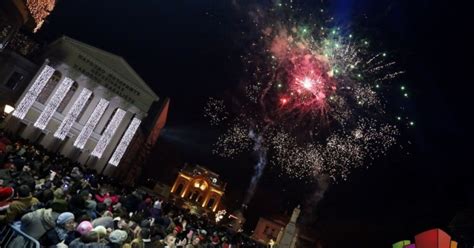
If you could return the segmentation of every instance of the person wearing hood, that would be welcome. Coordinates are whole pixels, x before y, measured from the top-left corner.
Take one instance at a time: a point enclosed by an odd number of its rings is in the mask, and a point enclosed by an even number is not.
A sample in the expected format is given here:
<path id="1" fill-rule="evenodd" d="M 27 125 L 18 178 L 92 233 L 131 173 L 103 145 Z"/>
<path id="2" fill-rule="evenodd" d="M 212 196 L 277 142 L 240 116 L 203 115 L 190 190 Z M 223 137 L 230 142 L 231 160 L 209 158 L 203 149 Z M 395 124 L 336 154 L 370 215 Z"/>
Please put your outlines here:
<path id="1" fill-rule="evenodd" d="M 35 239 L 39 240 L 46 232 L 55 227 L 58 214 L 52 211 L 52 209 L 48 209 L 42 208 L 26 214 L 21 218 L 21 230 L 27 234 Z"/>
<path id="2" fill-rule="evenodd" d="M 128 237 L 128 235 L 126 231 L 120 230 L 115 230 L 109 234 L 110 247 L 113 248 L 120 248 L 124 244 Z"/>
<path id="3" fill-rule="evenodd" d="M 47 232 L 40 241 L 41 244 L 47 247 L 53 246 L 61 242 L 67 245 L 69 245 L 71 241 L 75 239 L 76 237 L 74 230 L 76 225 L 75 220 L 75 216 L 70 212 L 64 212 L 59 215 L 56 221 L 56 226 L 52 229 Z"/>
<path id="4" fill-rule="evenodd" d="M 0 187 L 0 214 L 6 214 L 6 212 L 9 206 L 14 195 L 14 189 L 11 187 Z"/>
<path id="5" fill-rule="evenodd" d="M 40 203 L 37 198 L 32 196 L 30 188 L 26 185 L 23 185 L 18 188 L 18 198 L 13 200 L 10 204 L 6 211 L 6 215 L 0 215 L 0 224 L 10 223 L 20 218 L 22 214 L 30 210 L 34 206 Z"/>

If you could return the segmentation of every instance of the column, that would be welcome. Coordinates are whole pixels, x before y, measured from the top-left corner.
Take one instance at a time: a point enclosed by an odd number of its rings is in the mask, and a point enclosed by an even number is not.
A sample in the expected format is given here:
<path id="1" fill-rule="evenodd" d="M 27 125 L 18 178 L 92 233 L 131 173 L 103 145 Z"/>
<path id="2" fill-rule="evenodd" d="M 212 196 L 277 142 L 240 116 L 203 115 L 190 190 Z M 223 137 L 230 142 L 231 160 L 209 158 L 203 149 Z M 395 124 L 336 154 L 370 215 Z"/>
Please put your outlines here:
<path id="1" fill-rule="evenodd" d="M 44 64 L 36 75 L 33 79 L 33 83 L 22 97 L 12 114 L 14 116 L 20 119 L 24 118 L 31 107 L 36 100 L 38 96 L 54 73 L 55 69 L 51 67 L 46 64 Z"/>
<path id="2" fill-rule="evenodd" d="M 214 212 L 215 212 L 220 202 L 222 195 L 218 194 L 217 199 L 216 197 L 216 202 L 215 202 L 213 207 L 212 210 Z"/>
<path id="3" fill-rule="evenodd" d="M 102 156 L 103 152 L 104 152 L 116 131 L 126 113 L 127 112 L 119 108 L 115 111 L 115 113 L 102 135 L 91 154 L 91 156 L 94 156 L 100 159 Z"/>
<path id="4" fill-rule="evenodd" d="M 75 122 L 78 116 L 81 112 L 90 97 L 92 93 L 91 91 L 85 88 L 83 88 L 80 93 L 76 100 L 74 102 L 72 106 L 69 110 L 58 128 L 54 134 L 54 138 L 55 137 L 61 140 L 64 140 L 66 136 L 69 132 L 72 126 Z"/>
<path id="5" fill-rule="evenodd" d="M 73 95 L 70 99 L 70 100 L 64 109 L 61 113 L 64 115 L 65 115 L 70 112 L 76 102 L 79 97 L 80 99 L 81 94 L 85 88 L 85 87 L 80 84 L 76 81 L 75 81 L 77 84 L 77 88 Z"/>
<path id="6" fill-rule="evenodd" d="M 188 180 L 183 191 L 181 195 L 182 198 L 184 198 L 188 191 L 191 184 L 191 181 L 193 180 L 189 180 L 189 182 Z"/>
<path id="7" fill-rule="evenodd" d="M 110 102 L 105 99 L 101 98 L 95 108 L 91 115 L 89 117 L 86 123 L 77 137 L 74 143 L 74 146 L 80 149 L 83 149 L 86 143 L 93 131 L 109 104 L 109 103 Z"/>
<path id="8" fill-rule="evenodd" d="M 210 199 L 211 193 L 211 189 L 209 189 L 207 193 L 203 203 L 202 206 L 204 209 L 208 203 Z"/>
<path id="9" fill-rule="evenodd" d="M 42 112 L 36 121 L 34 125 L 36 127 L 42 130 L 44 130 L 52 117 L 56 111 L 59 105 L 65 96 L 72 85 L 74 81 L 71 79 L 67 77 L 65 77 L 60 83 L 59 87 L 56 90 L 53 94 L 53 95 L 48 101 Z"/>
<path id="10" fill-rule="evenodd" d="M 133 118 L 123 136 L 122 137 L 111 158 L 109 161 L 109 163 L 117 167 L 119 163 L 124 154 L 127 149 L 127 148 L 134 136 L 141 122 L 141 120 L 137 118 Z"/>

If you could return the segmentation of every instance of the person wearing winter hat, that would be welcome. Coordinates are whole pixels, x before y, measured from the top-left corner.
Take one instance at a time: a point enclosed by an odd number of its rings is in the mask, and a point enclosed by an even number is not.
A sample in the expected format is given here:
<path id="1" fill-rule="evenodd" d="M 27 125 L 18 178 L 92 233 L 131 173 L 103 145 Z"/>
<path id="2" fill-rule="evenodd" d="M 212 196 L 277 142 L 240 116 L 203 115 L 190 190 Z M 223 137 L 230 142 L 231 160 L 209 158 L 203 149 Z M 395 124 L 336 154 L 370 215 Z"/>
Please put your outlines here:
<path id="1" fill-rule="evenodd" d="M 99 239 L 105 238 L 107 235 L 107 231 L 105 227 L 100 225 L 93 228 L 95 229 L 91 230 L 95 232 L 99 235 Z"/>
<path id="2" fill-rule="evenodd" d="M 75 231 L 74 233 L 76 223 L 75 222 L 75 216 L 70 212 L 64 212 L 59 215 L 56 221 L 56 226 L 52 229 L 47 232 L 40 241 L 42 245 L 47 247 L 55 245 L 62 242 L 67 245 L 76 238 Z"/>
<path id="3" fill-rule="evenodd" d="M 77 227 L 76 231 L 80 233 L 81 235 L 81 236 L 86 234 L 92 230 L 93 228 L 92 223 L 88 221 L 82 221 Z"/>
<path id="4" fill-rule="evenodd" d="M 18 189 L 18 198 L 12 201 L 6 211 L 6 215 L 0 215 L 0 224 L 10 223 L 14 221 L 19 219 L 21 214 L 25 212 L 32 207 L 40 203 L 38 199 L 32 196 L 30 187 L 26 185 L 21 185 Z"/>
<path id="5" fill-rule="evenodd" d="M 46 209 L 42 208 L 26 214 L 21 218 L 21 230 L 35 239 L 38 239 L 44 235 L 49 230 L 56 226 L 56 222 L 58 214 L 52 211 L 52 209 Z"/>
<path id="6" fill-rule="evenodd" d="M 47 205 L 48 207 L 54 209 L 52 210 L 59 213 L 66 212 L 68 209 L 68 204 L 65 198 L 65 196 L 64 192 L 61 188 L 57 188 L 53 193 L 54 197 L 53 200 L 48 202 Z"/>
<path id="7" fill-rule="evenodd" d="M 14 195 L 14 189 L 11 187 L 0 187 L 0 214 L 5 214 L 7 210 Z"/>
<path id="8" fill-rule="evenodd" d="M 114 221 L 112 217 L 108 216 L 104 216 L 93 220 L 92 223 L 94 227 L 100 226 L 104 226 L 106 228 L 114 228 Z"/>
<path id="9" fill-rule="evenodd" d="M 115 230 L 109 234 L 109 240 L 112 244 L 116 244 L 120 245 L 124 243 L 127 240 L 128 236 L 127 232 L 122 230 Z"/>

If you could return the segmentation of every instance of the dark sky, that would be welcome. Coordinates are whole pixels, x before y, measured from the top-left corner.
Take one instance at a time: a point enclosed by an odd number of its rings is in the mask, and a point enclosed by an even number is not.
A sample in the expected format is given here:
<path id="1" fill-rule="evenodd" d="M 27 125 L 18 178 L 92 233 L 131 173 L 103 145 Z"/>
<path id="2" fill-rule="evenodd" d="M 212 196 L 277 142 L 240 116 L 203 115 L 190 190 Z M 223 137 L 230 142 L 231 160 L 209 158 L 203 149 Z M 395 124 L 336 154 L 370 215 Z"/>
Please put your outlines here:
<path id="1" fill-rule="evenodd" d="M 467 49 L 473 44 L 467 34 L 473 30 L 468 25 L 471 19 L 468 7 L 441 1 L 335 0 L 325 4 L 342 25 L 363 25 L 369 36 L 383 44 L 386 49 L 395 55 L 407 73 L 403 76 L 411 96 L 409 102 L 404 103 L 417 126 L 404 132 L 401 143 L 412 142 L 402 151 L 393 151 L 387 158 L 377 161 L 368 170 L 356 171 L 348 181 L 330 186 L 319 206 L 313 212 L 311 219 L 325 247 L 387 247 L 395 241 L 412 238 L 415 234 L 429 228 L 440 227 L 445 229 L 456 213 L 474 205 L 472 125 L 472 57 Z M 238 84 L 242 70 L 238 57 L 245 50 L 237 35 L 246 28 L 239 21 L 248 17 L 243 9 L 250 3 L 266 4 L 270 1 L 184 0 L 163 1 L 159 0 L 86 0 L 66 1 L 62 0 L 39 35 L 50 41 L 63 34 L 124 57 L 131 65 L 159 95 L 171 97 L 169 121 L 152 162 L 157 178 L 172 180 L 183 161 L 202 164 L 221 174 L 224 180 L 229 181 L 226 203 L 234 207 L 241 201 L 252 171 L 252 157 L 232 161 L 216 158 L 210 155 L 209 148 L 217 133 L 208 126 L 202 116 L 203 104 L 209 96 L 222 94 Z M 259 215 L 269 215 L 290 210 L 298 202 L 303 203 L 314 187 L 274 176 L 278 173 L 271 169 L 266 171 L 248 214 L 251 225 Z"/>

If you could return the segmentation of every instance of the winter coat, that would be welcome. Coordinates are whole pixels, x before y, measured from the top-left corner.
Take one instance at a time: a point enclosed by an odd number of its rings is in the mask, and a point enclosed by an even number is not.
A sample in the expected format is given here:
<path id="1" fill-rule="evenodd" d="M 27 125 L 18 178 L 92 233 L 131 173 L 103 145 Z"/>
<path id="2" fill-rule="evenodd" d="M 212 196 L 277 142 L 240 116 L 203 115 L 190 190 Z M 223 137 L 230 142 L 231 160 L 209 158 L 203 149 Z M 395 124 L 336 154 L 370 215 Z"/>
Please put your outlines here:
<path id="1" fill-rule="evenodd" d="M 54 212 L 61 213 L 68 211 L 68 204 L 66 200 L 62 199 L 53 199 L 53 200 L 48 202 L 47 206 L 48 208 L 52 208 Z"/>
<path id="2" fill-rule="evenodd" d="M 7 224 L 5 223 L 10 223 L 18 219 L 25 213 L 29 211 L 34 206 L 39 204 L 39 202 L 37 198 L 30 196 L 28 197 L 20 198 L 16 199 L 12 202 L 10 204 L 5 215 L 0 216 L 0 223 Z"/>
<path id="3" fill-rule="evenodd" d="M 92 231 L 87 234 L 84 235 L 79 238 L 77 238 L 74 240 L 69 244 L 69 248 L 107 248 L 107 243 L 103 240 L 99 241 L 98 238 L 97 234 L 93 231 Z"/>
<path id="4" fill-rule="evenodd" d="M 43 236 L 46 232 L 55 227 L 58 214 L 51 211 L 51 209 L 45 209 L 44 208 L 25 214 L 21 219 L 21 230 L 30 236 L 37 240 Z"/>
<path id="5" fill-rule="evenodd" d="M 51 247 L 55 247 L 55 245 L 63 241 L 64 240 L 61 240 L 56 229 L 61 228 L 62 228 L 63 231 L 67 233 L 67 235 L 64 241 L 64 245 L 68 245 L 75 239 L 80 235 L 75 233 L 77 232 L 72 231 L 68 231 L 61 227 L 56 227 L 51 229 L 41 238 L 40 242 L 42 246 Z"/>
<path id="6" fill-rule="evenodd" d="M 100 217 L 92 221 L 92 225 L 95 227 L 100 226 L 104 226 L 106 228 L 114 228 L 114 222 L 112 217 L 108 216 L 103 216 L 105 217 Z"/>

